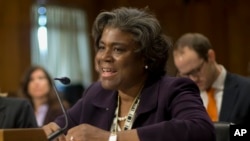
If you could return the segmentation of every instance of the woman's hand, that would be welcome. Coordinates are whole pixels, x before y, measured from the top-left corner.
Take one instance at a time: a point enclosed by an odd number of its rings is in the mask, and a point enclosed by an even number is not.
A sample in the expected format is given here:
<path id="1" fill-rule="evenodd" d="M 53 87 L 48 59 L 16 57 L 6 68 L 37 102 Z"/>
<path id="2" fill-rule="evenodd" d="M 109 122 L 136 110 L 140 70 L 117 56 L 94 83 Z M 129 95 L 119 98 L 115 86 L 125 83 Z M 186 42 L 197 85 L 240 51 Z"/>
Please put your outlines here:
<path id="1" fill-rule="evenodd" d="M 56 123 L 52 122 L 48 123 L 50 124 L 45 125 L 42 127 L 45 132 L 46 136 L 48 136 L 53 133 L 60 129 L 60 128 Z M 65 136 L 63 133 L 62 135 L 61 135 L 57 138 L 55 139 L 58 141 L 66 141 Z"/>
<path id="2" fill-rule="evenodd" d="M 108 141 L 110 134 L 110 132 L 106 131 L 101 129 L 88 124 L 83 124 L 76 126 L 70 129 L 67 134 L 66 137 L 66 141 Z"/>

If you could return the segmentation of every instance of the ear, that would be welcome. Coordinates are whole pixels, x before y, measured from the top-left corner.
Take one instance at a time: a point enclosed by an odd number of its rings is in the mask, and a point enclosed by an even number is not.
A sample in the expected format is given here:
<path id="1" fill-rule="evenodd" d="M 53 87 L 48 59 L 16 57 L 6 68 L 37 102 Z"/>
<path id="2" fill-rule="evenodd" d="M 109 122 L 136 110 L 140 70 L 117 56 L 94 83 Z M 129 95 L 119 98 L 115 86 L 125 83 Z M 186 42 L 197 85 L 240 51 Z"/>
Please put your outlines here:
<path id="1" fill-rule="evenodd" d="M 214 61 L 216 61 L 216 57 L 215 53 L 213 49 L 209 49 L 208 52 L 208 61 L 216 62 Z"/>

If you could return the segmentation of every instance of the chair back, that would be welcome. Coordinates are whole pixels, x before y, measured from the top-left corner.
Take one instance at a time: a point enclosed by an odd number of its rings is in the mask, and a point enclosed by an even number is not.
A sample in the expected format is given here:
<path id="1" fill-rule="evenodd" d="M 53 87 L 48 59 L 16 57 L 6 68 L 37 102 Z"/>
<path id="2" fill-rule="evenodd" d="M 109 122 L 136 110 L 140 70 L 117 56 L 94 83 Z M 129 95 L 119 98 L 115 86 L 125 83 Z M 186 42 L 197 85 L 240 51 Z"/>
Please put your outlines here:
<path id="1" fill-rule="evenodd" d="M 225 122 L 214 122 L 215 131 L 216 135 L 216 141 L 230 141 L 230 125 L 233 125 L 233 123 Z"/>

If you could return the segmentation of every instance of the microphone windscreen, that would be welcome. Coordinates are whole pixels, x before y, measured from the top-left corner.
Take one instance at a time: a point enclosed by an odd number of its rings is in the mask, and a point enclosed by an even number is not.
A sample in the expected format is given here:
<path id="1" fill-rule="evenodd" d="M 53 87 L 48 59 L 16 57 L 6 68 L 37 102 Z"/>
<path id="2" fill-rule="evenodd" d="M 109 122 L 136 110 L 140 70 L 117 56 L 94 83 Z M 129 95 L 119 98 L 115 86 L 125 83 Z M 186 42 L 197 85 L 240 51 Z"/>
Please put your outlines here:
<path id="1" fill-rule="evenodd" d="M 66 84 L 64 85 L 70 84 L 71 81 L 70 80 L 68 77 L 62 77 L 60 78 L 55 78 L 55 80 L 59 80 L 61 83 Z"/>

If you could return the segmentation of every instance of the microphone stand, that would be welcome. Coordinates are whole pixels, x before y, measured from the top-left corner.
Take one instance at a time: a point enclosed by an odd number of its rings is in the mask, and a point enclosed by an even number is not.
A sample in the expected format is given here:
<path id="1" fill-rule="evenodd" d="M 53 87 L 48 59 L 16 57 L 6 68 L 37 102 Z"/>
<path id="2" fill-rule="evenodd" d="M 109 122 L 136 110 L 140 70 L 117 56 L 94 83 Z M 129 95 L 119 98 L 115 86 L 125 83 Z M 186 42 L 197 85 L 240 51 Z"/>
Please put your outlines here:
<path id="1" fill-rule="evenodd" d="M 65 107 L 64 107 L 60 97 L 57 91 L 55 84 L 53 82 L 53 88 L 54 90 L 60 105 L 63 112 L 63 114 L 65 118 L 65 125 L 64 127 L 60 129 L 55 132 L 54 132 L 48 136 L 48 140 L 51 141 L 57 137 L 65 131 L 65 130 L 68 126 L 68 116 L 66 112 Z M 56 78 L 53 80 L 58 80 L 63 83 L 65 84 L 63 79 L 66 79 L 64 78 L 69 79 L 66 77 L 62 78 Z M 67 82 L 70 83 L 70 82 L 71 81 Z"/>

